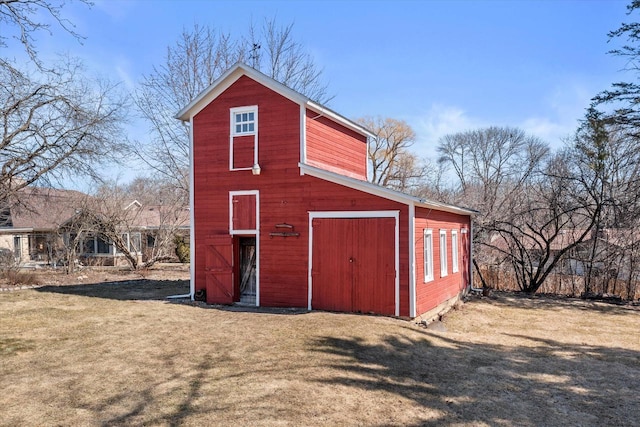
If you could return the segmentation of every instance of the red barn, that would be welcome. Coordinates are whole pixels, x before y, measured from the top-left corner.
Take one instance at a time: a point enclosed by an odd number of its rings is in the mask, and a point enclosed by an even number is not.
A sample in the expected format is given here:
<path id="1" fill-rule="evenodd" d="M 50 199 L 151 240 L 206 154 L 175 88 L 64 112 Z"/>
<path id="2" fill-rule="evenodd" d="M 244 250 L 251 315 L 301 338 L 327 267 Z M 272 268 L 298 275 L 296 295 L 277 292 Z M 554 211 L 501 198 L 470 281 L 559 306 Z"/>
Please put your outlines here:
<path id="1" fill-rule="evenodd" d="M 191 297 L 204 296 L 208 303 L 243 303 L 258 306 L 277 306 L 415 317 L 456 298 L 470 286 L 471 210 L 420 199 L 367 182 L 367 138 L 372 135 L 368 130 L 244 64 L 237 64 L 225 73 L 178 114 L 179 119 L 189 122 L 191 131 Z"/>

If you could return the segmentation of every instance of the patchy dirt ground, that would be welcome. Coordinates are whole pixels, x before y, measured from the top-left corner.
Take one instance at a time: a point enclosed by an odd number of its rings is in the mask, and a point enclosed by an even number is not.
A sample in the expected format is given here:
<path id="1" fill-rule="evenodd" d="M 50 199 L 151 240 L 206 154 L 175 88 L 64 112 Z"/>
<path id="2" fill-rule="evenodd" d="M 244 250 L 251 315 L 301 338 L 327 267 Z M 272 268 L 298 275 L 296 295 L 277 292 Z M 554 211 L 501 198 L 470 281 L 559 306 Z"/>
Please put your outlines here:
<path id="1" fill-rule="evenodd" d="M 390 318 L 316 312 L 277 310 L 255 311 L 170 303 L 158 298 L 174 293 L 186 284 L 180 280 L 134 281 L 54 286 L 0 293 L 0 425 L 406 425 L 493 426 L 636 425 L 640 415 L 640 313 L 633 307 L 565 299 L 523 298 L 505 293 L 471 301 L 447 315 L 437 329 L 425 329 L 414 323 Z"/>

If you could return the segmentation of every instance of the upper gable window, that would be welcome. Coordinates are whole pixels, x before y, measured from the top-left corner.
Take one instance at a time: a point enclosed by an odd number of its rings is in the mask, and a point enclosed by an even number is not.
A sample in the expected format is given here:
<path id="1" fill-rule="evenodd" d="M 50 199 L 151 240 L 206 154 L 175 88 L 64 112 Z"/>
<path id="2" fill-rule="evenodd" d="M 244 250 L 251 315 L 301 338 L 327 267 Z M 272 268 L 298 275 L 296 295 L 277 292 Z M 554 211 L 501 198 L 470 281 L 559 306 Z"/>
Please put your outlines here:
<path id="1" fill-rule="evenodd" d="M 241 107 L 232 109 L 231 113 L 232 115 L 232 135 L 249 135 L 254 134 L 257 126 L 257 107 Z"/>
<path id="2" fill-rule="evenodd" d="M 230 109 L 230 170 L 251 170 L 253 166 L 258 164 L 258 105 L 248 106 L 235 107 Z"/>

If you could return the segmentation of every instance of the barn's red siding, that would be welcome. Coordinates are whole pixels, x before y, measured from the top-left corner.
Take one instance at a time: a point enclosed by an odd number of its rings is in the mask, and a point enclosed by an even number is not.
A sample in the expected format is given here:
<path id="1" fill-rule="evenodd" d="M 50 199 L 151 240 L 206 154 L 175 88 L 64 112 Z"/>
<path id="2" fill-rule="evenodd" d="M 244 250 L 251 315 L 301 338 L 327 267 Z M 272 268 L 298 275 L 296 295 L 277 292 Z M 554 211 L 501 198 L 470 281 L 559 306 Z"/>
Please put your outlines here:
<path id="1" fill-rule="evenodd" d="M 229 235 L 229 193 L 239 191 L 257 191 L 257 209 L 243 208 L 232 216 L 237 229 L 252 229 L 252 218 L 255 214 L 259 231 L 259 303 L 263 306 L 308 307 L 309 211 L 399 211 L 399 315 L 409 317 L 409 285 L 410 275 L 409 242 L 409 207 L 404 204 L 307 175 L 300 175 L 300 105 L 284 97 L 246 76 L 242 76 L 193 117 L 194 241 L 194 286 L 197 291 L 212 286 L 206 268 L 208 244 L 216 236 Z M 366 180 L 366 138 L 307 109 L 306 130 L 308 164 L 345 175 Z M 466 281 L 462 279 L 468 272 L 468 258 L 464 258 L 464 235 L 460 233 L 460 273 L 451 273 L 444 279 L 439 279 L 439 262 L 435 256 L 435 281 L 423 283 L 422 228 L 434 229 L 434 254 L 438 254 L 438 229 L 448 229 L 448 251 L 451 252 L 451 229 L 468 229 L 469 217 L 416 208 L 416 271 L 417 315 L 458 293 Z M 258 161 L 262 174 L 255 176 L 250 170 L 230 171 L 230 108 L 247 105 L 258 105 Z M 285 237 L 277 235 L 279 224 L 288 224 L 298 236 Z M 250 207 L 253 196 L 239 196 L 240 204 Z M 243 166 L 248 165 L 251 150 L 242 153 Z M 367 244 L 375 246 L 375 238 Z"/>
<path id="2" fill-rule="evenodd" d="M 306 155 L 308 164 L 314 166 L 354 178 L 363 180 L 367 179 L 367 138 L 311 110 L 306 110 L 306 138 L 307 142 Z"/>
<path id="3" fill-rule="evenodd" d="M 469 283 L 469 248 L 470 218 L 471 217 L 417 207 L 415 215 L 415 241 L 416 263 L 416 307 L 418 315 L 434 308 L 443 302 L 459 294 Z M 431 229 L 433 233 L 433 250 L 434 280 L 426 282 L 424 280 L 424 229 Z M 441 277 L 440 250 L 440 231 L 443 229 L 447 231 L 447 257 L 448 273 L 446 277 Z M 458 272 L 454 273 L 452 267 L 452 230 L 458 230 Z"/>

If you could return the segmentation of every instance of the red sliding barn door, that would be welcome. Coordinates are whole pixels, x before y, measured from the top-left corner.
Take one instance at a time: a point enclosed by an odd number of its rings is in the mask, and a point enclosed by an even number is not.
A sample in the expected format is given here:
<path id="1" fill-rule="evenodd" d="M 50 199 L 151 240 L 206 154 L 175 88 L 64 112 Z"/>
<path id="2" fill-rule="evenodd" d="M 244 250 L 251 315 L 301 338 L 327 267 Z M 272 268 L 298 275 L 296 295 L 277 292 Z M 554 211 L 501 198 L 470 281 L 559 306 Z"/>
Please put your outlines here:
<path id="1" fill-rule="evenodd" d="M 320 218 L 313 220 L 312 271 L 312 308 L 337 311 L 373 313 L 391 315 L 395 315 L 395 218 Z"/>

